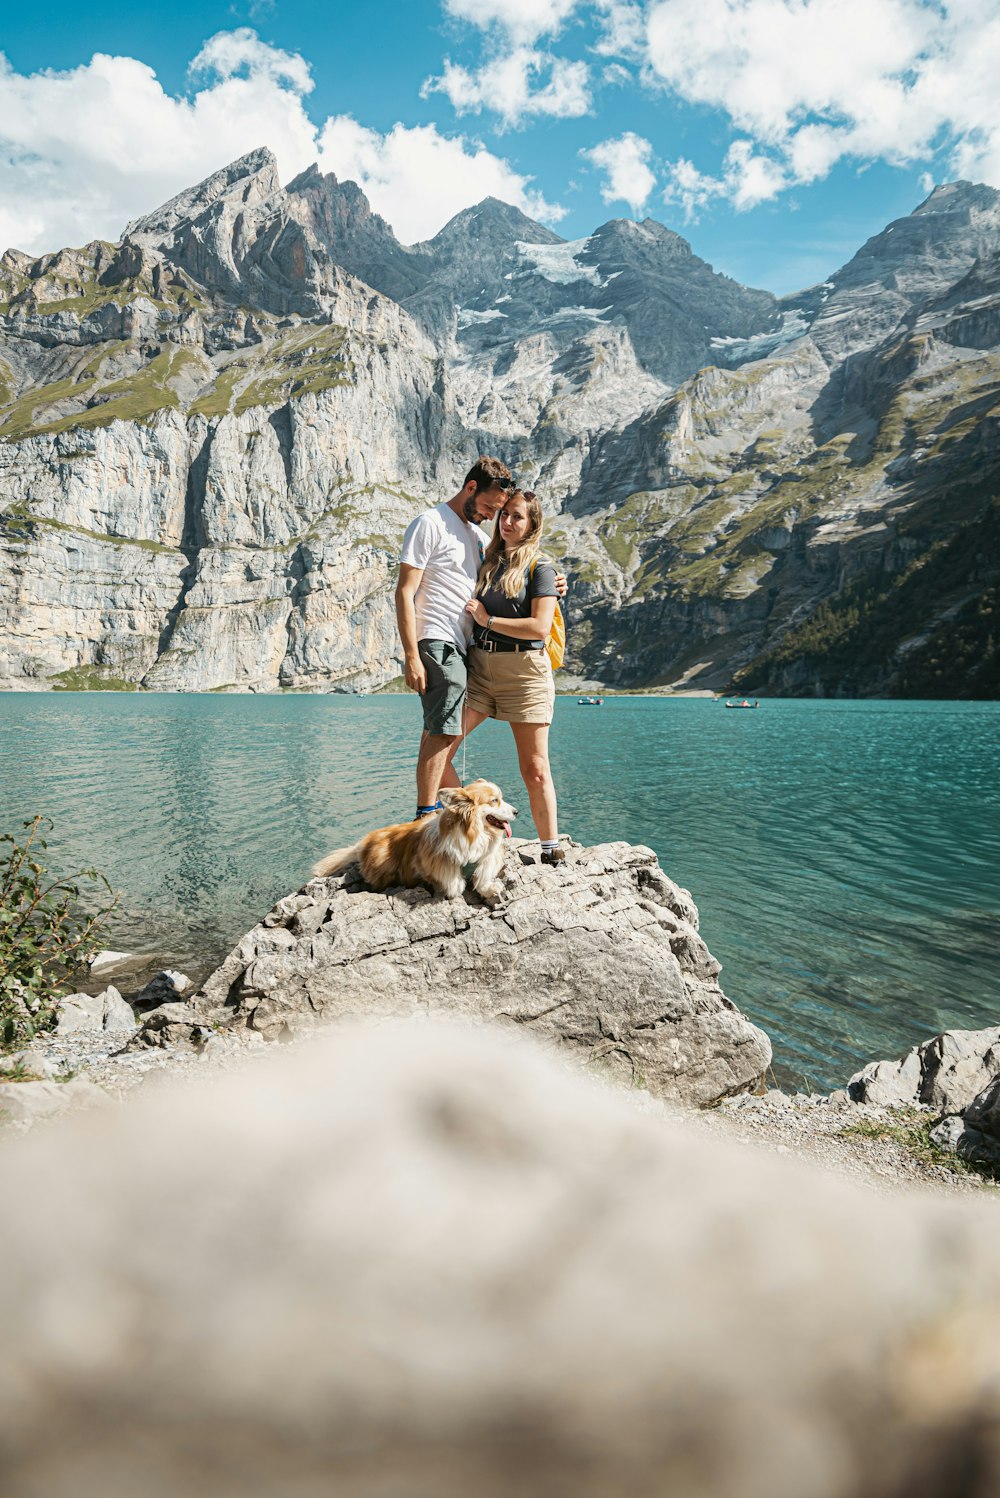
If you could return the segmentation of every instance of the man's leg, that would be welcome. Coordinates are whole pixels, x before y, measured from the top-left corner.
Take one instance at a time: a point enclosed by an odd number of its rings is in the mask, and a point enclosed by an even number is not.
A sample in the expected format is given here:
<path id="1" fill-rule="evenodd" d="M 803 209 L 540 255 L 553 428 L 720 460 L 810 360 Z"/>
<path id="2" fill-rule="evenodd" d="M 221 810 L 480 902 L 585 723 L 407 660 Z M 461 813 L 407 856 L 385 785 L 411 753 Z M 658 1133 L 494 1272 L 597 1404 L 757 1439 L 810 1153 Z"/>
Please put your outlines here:
<path id="1" fill-rule="evenodd" d="M 441 787 L 459 787 L 462 782 L 454 766 L 454 760 L 464 739 L 489 716 L 485 713 L 466 707 L 463 714 L 465 733 L 456 737 L 423 733 L 418 756 L 417 773 L 418 805 L 433 805 Z M 444 759 L 441 767 L 442 754 Z"/>
<path id="2" fill-rule="evenodd" d="M 424 721 L 417 762 L 417 812 L 434 807 L 441 786 L 458 786 L 460 782 L 451 762 L 463 735 L 467 681 L 466 663 L 463 654 L 448 642 L 426 640 L 419 642 L 419 654 L 427 674 L 427 685 L 422 697 Z"/>
<path id="3" fill-rule="evenodd" d="M 461 736 L 431 734 L 424 730 L 421 737 L 417 766 L 417 806 L 434 806 L 441 786 L 458 786 L 460 782 L 451 762 L 454 752 L 461 740 Z"/>

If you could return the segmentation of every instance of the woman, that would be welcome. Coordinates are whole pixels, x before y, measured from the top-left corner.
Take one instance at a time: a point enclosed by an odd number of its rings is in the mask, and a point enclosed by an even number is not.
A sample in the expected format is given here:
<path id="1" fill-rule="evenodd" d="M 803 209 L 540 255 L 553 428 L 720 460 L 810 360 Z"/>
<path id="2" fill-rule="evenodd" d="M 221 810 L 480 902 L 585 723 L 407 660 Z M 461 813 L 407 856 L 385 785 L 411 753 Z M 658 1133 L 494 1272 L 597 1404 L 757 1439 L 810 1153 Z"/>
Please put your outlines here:
<path id="1" fill-rule="evenodd" d="M 477 594 L 465 607 L 475 623 L 468 656 L 466 734 L 489 717 L 510 723 L 515 740 L 521 774 L 528 792 L 533 820 L 542 845 L 542 862 L 553 865 L 564 862 L 565 852 L 559 847 L 556 796 L 549 763 L 548 738 L 554 707 L 554 681 L 545 643 L 552 627 L 556 604 L 556 567 L 538 557 L 543 519 L 540 505 L 533 493 L 515 490 L 499 513 L 478 579 Z"/>

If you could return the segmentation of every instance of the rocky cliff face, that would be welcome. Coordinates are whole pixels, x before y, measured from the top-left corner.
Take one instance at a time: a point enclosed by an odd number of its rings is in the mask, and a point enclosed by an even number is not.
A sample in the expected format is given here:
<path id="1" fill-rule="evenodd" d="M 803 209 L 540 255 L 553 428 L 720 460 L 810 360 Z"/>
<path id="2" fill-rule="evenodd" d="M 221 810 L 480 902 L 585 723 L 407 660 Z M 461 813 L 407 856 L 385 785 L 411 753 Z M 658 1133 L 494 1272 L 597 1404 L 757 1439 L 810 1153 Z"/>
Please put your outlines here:
<path id="1" fill-rule="evenodd" d="M 8 687 L 125 686 L 168 689 L 373 689 L 399 675 L 390 595 L 401 530 L 425 504 L 453 493 L 477 450 L 498 451 L 547 498 L 549 547 L 572 573 L 570 664 L 580 675 L 623 684 L 749 685 L 787 690 L 928 690 L 945 649 L 967 653 L 971 690 L 989 690 L 976 642 L 1000 568 L 995 513 L 1000 387 L 1000 193 L 962 183 L 939 189 L 913 215 L 890 226 L 823 286 L 782 302 L 716 275 L 680 237 L 656 223 L 616 221 L 570 244 L 495 199 L 464 212 L 424 245 L 402 246 L 355 186 L 311 170 L 283 188 L 269 151 L 254 152 L 128 227 L 122 239 L 32 259 L 13 251 L 0 257 L 0 683 Z"/>

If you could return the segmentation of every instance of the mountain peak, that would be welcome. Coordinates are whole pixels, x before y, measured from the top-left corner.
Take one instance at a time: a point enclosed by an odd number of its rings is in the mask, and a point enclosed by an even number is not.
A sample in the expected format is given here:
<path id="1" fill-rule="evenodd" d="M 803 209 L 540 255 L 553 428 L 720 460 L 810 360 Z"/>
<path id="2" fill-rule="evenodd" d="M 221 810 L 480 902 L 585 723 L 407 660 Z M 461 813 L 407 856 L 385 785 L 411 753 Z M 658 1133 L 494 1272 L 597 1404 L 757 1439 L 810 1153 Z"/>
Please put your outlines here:
<path id="1" fill-rule="evenodd" d="M 1000 204 L 1000 192 L 984 184 L 974 183 L 964 179 L 935 186 L 929 195 L 914 211 L 912 216 L 972 209 L 990 209 Z"/>
<path id="2" fill-rule="evenodd" d="M 242 183 L 250 184 L 256 179 L 264 197 L 279 190 L 281 185 L 275 155 L 266 147 L 259 147 L 212 174 L 192 188 L 184 190 L 152 212 L 127 224 L 123 238 L 161 240 L 169 236 L 178 224 L 197 217 Z"/>
<path id="3" fill-rule="evenodd" d="M 473 206 L 460 211 L 426 244 L 434 248 L 450 247 L 458 241 L 473 236 L 481 240 L 488 239 L 498 244 L 503 243 L 510 244 L 516 241 L 546 244 L 563 243 L 561 237 L 533 220 L 516 207 L 491 196 Z"/>
<path id="4" fill-rule="evenodd" d="M 333 172 L 322 173 L 317 163 L 313 164 L 286 185 L 287 195 L 309 198 L 315 213 L 319 213 L 321 217 L 337 223 L 340 233 L 353 232 L 372 223 L 382 232 L 394 238 L 392 229 L 381 216 L 373 212 L 369 200 L 361 187 L 353 180 L 340 181 Z"/>
<path id="5" fill-rule="evenodd" d="M 677 256 L 692 255 L 690 243 L 681 236 L 658 221 L 648 217 L 641 221 L 625 218 L 617 218 L 607 221 L 593 232 L 591 239 L 600 243 L 620 242 L 634 246 L 646 244 L 661 251 L 665 249 Z"/>

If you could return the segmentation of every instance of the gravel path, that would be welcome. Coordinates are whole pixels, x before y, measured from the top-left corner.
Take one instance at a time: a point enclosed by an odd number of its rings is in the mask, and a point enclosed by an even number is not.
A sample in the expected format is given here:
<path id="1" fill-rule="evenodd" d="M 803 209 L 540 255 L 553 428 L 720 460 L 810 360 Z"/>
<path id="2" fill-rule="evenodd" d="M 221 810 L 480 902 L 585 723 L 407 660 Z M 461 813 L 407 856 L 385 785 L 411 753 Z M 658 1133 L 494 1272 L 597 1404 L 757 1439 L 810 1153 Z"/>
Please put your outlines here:
<path id="1" fill-rule="evenodd" d="M 946 1193 L 997 1192 L 1000 1187 L 927 1145 L 926 1130 L 937 1118 L 932 1112 L 851 1103 L 843 1091 L 829 1096 L 789 1095 L 773 1090 L 762 1096 L 743 1094 L 725 1101 L 717 1108 L 694 1115 L 707 1130 L 786 1155 L 798 1155 L 884 1194 L 915 1182 Z M 28 1066 L 37 1065 L 38 1075 L 50 1078 L 74 1075 L 117 1102 L 154 1078 L 194 1076 L 208 1067 L 231 1068 L 245 1064 L 251 1057 L 269 1052 L 273 1047 L 251 1032 L 232 1030 L 213 1034 L 199 1053 L 187 1047 L 144 1047 L 123 1051 L 127 1036 L 105 1032 L 76 1032 L 68 1036 L 42 1035 L 25 1055 Z M 20 1132 L 32 1126 L 35 1116 L 16 1118 L 11 1126 Z M 88 1099 L 96 1104 L 103 1100 L 96 1090 Z M 44 1116 L 53 1110 L 43 1105 L 37 1116 Z M 308 1035 L 292 1044 L 309 1044 Z M 5 1089 L 0 1088 L 0 1110 Z"/>
<path id="2" fill-rule="evenodd" d="M 842 1091 L 828 1096 L 769 1092 L 761 1097 L 746 1094 L 727 1100 L 716 1109 L 702 1115 L 704 1126 L 744 1142 L 763 1145 L 780 1154 L 793 1154 L 817 1161 L 823 1167 L 867 1185 L 882 1195 L 915 1182 L 944 1193 L 998 1192 L 1000 1187 L 926 1144 L 926 1131 L 939 1117 L 934 1111 L 911 1108 L 893 1109 L 851 1102 Z"/>

